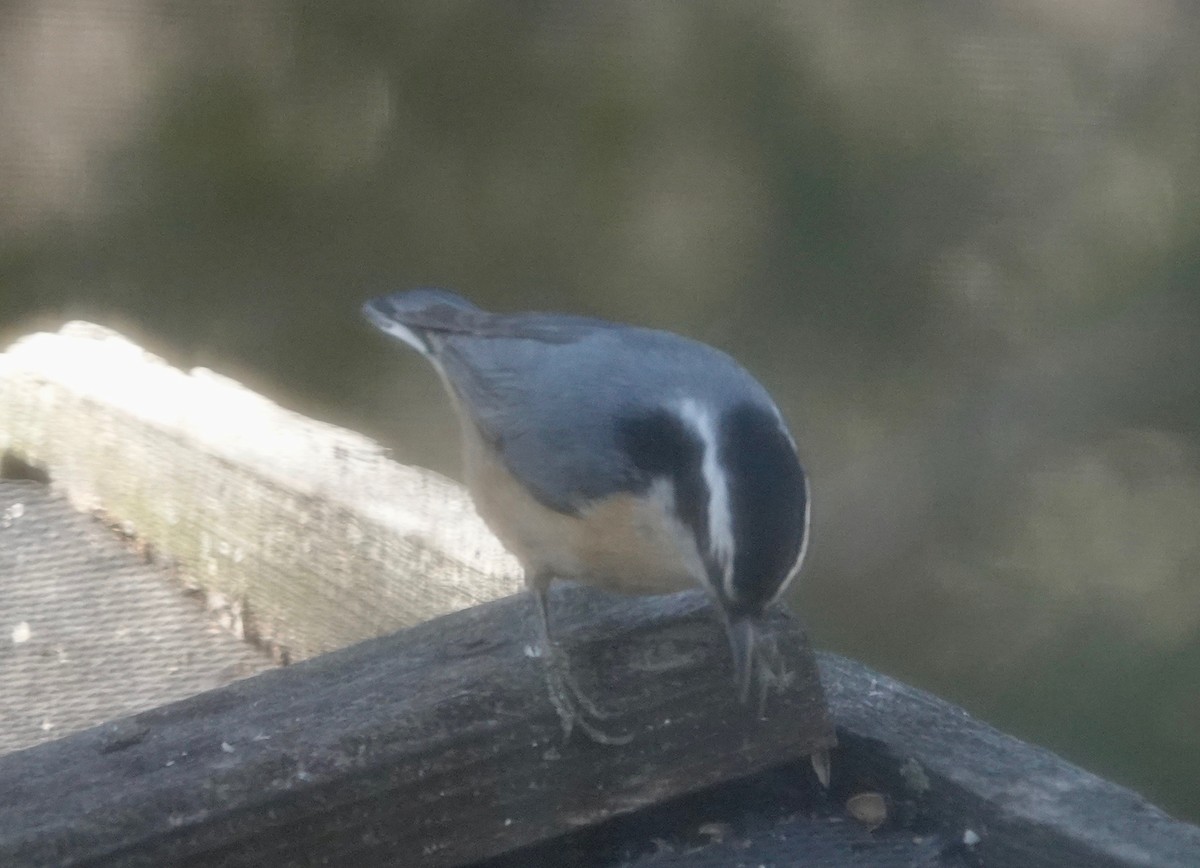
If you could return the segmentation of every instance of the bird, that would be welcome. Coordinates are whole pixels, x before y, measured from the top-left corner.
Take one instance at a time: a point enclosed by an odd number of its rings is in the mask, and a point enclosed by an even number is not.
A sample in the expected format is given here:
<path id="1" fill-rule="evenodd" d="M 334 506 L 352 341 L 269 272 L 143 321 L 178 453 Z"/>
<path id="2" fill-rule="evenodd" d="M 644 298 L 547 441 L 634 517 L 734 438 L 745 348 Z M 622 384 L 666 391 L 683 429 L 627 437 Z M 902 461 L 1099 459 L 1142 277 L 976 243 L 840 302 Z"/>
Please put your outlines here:
<path id="1" fill-rule="evenodd" d="M 764 616 L 799 571 L 810 539 L 810 485 L 785 420 L 764 386 L 722 350 L 671 332 L 575 315 L 534 312 L 492 314 L 450 290 L 426 288 L 395 292 L 366 301 L 362 310 L 369 323 L 426 357 L 441 378 L 460 422 L 466 483 L 480 517 L 519 562 L 536 609 L 537 655 L 543 659 L 547 688 L 567 740 L 576 725 L 598 743 L 621 744 L 629 738 L 608 734 L 598 722 L 608 715 L 579 688 L 566 654 L 551 637 L 547 591 L 555 580 L 572 581 L 626 594 L 664 594 L 697 587 L 707 590 L 727 634 L 738 696 L 745 704 L 755 672 L 763 689 L 780 679 L 762 630 Z"/>

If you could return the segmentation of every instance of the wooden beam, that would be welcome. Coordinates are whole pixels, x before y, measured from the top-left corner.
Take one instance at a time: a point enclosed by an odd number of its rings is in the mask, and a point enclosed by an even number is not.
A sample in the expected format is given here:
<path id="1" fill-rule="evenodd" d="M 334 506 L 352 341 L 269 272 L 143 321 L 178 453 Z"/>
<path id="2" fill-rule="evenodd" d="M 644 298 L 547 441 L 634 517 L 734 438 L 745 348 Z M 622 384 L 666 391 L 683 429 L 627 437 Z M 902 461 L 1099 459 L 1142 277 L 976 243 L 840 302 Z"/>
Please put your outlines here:
<path id="1" fill-rule="evenodd" d="M 42 470 L 80 511 L 97 512 L 174 566 L 183 583 L 223 600 L 241 632 L 272 649 L 279 660 L 299 660 L 515 592 L 521 588 L 520 569 L 478 518 L 464 489 L 436 473 L 391 462 L 382 447 L 365 437 L 294 413 L 208 369 L 178 370 L 108 328 L 74 321 L 56 333 L 30 334 L 0 354 L 0 458 Z"/>
<path id="2" fill-rule="evenodd" d="M 884 791 L 894 805 L 920 814 L 928 827 L 936 828 L 981 865 L 1021 868 L 1189 868 L 1200 865 L 1200 828 L 1174 819 L 1135 792 L 1083 770 L 1046 749 L 1022 741 L 974 718 L 956 705 L 839 656 L 822 652 L 818 657 L 842 744 L 834 756 L 834 787 L 843 793 L 870 788 Z"/>
<path id="3" fill-rule="evenodd" d="M 0 865 L 99 864 L 106 866 L 204 864 L 259 866 L 327 860 L 327 864 L 461 866 L 829 747 L 835 742 L 811 651 L 795 623 L 781 617 L 774 622 L 793 683 L 769 702 L 765 717 L 736 701 L 725 635 L 703 596 L 696 591 L 662 598 L 615 598 L 585 589 L 561 588 L 551 601 L 556 633 L 566 640 L 585 690 L 614 715 L 603 727 L 634 736 L 625 747 L 597 745 L 578 733 L 566 743 L 545 691 L 540 662 L 525 653 L 532 632 L 531 607 L 524 595 L 495 601 L 6 757 L 0 757 Z"/>

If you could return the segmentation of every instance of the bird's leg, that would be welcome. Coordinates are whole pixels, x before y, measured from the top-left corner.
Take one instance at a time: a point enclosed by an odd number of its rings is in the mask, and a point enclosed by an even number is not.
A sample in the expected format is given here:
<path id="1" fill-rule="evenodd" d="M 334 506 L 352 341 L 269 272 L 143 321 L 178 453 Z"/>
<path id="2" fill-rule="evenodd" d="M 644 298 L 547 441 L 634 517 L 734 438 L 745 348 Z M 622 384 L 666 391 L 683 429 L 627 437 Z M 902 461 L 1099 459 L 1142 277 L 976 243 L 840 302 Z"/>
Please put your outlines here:
<path id="1" fill-rule="evenodd" d="M 765 715 L 767 699 L 773 688 L 778 693 L 786 689 L 792 683 L 794 675 L 786 668 L 786 660 L 779 650 L 777 639 L 774 634 L 767 635 L 760 631 L 757 636 L 758 644 L 756 651 L 757 662 L 758 708 L 759 717 Z"/>
<path id="2" fill-rule="evenodd" d="M 550 700 L 559 716 L 564 732 L 564 739 L 568 739 L 576 723 L 592 740 L 602 744 L 615 745 L 628 744 L 633 735 L 612 736 L 593 724 L 588 718 L 607 719 L 613 715 L 600 708 L 581 688 L 572 672 L 567 652 L 551 638 L 549 626 L 547 592 L 548 582 L 531 583 L 530 590 L 535 602 L 538 637 L 538 652 L 541 657 Z"/>
<path id="3" fill-rule="evenodd" d="M 751 682 L 757 686 L 759 714 L 764 714 L 768 695 L 773 688 L 780 692 L 791 683 L 792 675 L 787 671 L 784 656 L 780 653 L 774 633 L 763 628 L 763 617 L 743 615 L 730 617 L 719 604 L 717 609 L 729 640 L 739 701 L 743 704 L 749 703 Z"/>

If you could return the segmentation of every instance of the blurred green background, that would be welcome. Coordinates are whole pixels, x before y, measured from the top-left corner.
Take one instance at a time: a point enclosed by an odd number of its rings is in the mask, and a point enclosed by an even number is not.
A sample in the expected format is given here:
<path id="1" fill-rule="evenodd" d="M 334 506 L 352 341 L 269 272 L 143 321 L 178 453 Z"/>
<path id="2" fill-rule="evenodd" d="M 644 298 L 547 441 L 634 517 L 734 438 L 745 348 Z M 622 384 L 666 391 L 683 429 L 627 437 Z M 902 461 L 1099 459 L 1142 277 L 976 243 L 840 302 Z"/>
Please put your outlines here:
<path id="1" fill-rule="evenodd" d="M 972 713 L 1141 791 L 1179 816 L 1200 819 L 1200 10 L 1169 0 L 1000 0 L 987 4 L 798 0 L 790 3 L 236 2 L 149 0 L 12 0 L 0 9 L 0 344 L 75 317 L 111 324 L 178 365 L 209 365 L 305 413 L 362 430 L 393 447 L 397 459 L 458 474 L 453 420 L 433 373 L 373 335 L 357 316 L 363 297 L 416 284 L 457 287 L 485 306 L 581 312 L 674 329 L 730 350 L 776 393 L 814 478 L 814 547 L 793 600 L 818 642 L 964 704 Z"/>

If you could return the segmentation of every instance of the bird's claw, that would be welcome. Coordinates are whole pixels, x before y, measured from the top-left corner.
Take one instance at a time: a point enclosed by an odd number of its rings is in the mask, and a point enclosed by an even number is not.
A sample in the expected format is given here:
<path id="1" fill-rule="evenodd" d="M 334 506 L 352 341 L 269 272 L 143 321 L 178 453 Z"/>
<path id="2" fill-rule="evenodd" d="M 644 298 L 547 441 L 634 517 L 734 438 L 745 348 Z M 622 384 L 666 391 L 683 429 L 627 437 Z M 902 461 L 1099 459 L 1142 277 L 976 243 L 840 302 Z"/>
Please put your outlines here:
<path id="1" fill-rule="evenodd" d="M 591 721 L 612 719 L 616 715 L 612 712 L 602 709 L 582 690 L 570 668 L 568 656 L 556 645 L 541 649 L 549 697 L 560 719 L 566 741 L 576 726 L 595 742 L 606 745 L 627 745 L 633 738 L 632 734 L 617 736 L 608 733 Z"/>

